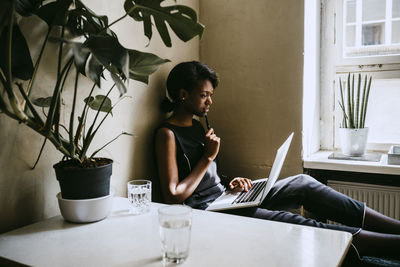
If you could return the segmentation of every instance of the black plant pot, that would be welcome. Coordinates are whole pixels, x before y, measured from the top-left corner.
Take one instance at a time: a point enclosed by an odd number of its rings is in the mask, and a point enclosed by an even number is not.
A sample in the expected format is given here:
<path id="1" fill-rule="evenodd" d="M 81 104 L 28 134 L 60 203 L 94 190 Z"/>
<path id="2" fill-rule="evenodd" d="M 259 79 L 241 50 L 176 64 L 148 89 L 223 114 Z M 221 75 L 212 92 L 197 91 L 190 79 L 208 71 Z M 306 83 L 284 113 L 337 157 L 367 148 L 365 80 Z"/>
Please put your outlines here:
<path id="1" fill-rule="evenodd" d="M 102 197 L 109 195 L 110 185 L 110 179 L 112 172 L 112 165 L 113 161 L 107 158 L 108 164 L 96 167 L 88 167 L 86 168 L 75 166 L 69 161 L 61 161 L 53 166 L 55 170 L 57 179 L 59 181 L 62 198 L 67 199 L 85 199 Z"/>

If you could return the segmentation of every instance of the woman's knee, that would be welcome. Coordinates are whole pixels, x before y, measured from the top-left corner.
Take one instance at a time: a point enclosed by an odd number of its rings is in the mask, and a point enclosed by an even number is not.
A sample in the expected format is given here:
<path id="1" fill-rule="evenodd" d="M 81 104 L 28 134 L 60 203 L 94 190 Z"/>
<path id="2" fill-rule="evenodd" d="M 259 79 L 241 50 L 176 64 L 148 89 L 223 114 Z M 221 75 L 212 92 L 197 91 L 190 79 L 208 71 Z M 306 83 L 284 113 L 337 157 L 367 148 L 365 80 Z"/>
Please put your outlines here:
<path id="1" fill-rule="evenodd" d="M 293 182 L 299 185 L 306 186 L 308 186 L 314 184 L 321 184 L 316 179 L 306 174 L 300 174 L 293 176 Z"/>
<path id="2" fill-rule="evenodd" d="M 304 174 L 299 174 L 292 177 L 292 181 L 290 182 L 292 189 L 296 192 L 301 195 L 307 195 L 307 192 L 313 191 L 315 189 L 320 187 L 321 183 L 314 178 L 308 175 Z"/>

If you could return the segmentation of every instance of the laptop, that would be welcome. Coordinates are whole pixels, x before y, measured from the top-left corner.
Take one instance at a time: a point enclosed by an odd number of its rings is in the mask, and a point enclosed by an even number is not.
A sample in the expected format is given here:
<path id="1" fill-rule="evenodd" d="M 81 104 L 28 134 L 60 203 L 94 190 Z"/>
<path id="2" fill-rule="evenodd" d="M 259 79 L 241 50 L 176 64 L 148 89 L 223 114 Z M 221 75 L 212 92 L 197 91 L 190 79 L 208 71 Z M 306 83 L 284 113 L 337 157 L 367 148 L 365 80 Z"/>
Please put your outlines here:
<path id="1" fill-rule="evenodd" d="M 211 203 L 206 210 L 211 211 L 215 211 L 233 209 L 249 207 L 259 206 L 263 201 L 275 183 L 278 178 L 291 143 L 294 134 L 293 131 L 287 139 L 277 151 L 275 159 L 270 172 L 269 178 L 260 179 L 253 181 L 253 185 L 246 193 L 245 191 L 239 192 L 229 190 L 225 190 L 222 195 Z"/>

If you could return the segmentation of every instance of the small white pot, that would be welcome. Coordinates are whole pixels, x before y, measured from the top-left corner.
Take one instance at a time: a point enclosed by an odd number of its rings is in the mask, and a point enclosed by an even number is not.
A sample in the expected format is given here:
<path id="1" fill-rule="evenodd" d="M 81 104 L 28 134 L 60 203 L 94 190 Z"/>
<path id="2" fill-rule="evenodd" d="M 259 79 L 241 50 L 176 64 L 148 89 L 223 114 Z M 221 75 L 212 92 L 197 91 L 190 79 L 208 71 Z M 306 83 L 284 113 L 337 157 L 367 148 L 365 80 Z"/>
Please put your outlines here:
<path id="1" fill-rule="evenodd" d="M 98 221 L 105 219 L 108 216 L 112 209 L 112 205 L 113 201 L 114 191 L 110 189 L 110 194 L 106 196 L 97 198 L 72 200 L 70 199 L 63 199 L 60 191 L 57 195 L 58 202 L 61 214 L 66 221 L 77 223 L 86 223 Z"/>
<path id="2" fill-rule="evenodd" d="M 365 154 L 368 136 L 368 128 L 339 128 L 340 142 L 341 144 L 342 154 L 348 156 L 362 156 Z"/>

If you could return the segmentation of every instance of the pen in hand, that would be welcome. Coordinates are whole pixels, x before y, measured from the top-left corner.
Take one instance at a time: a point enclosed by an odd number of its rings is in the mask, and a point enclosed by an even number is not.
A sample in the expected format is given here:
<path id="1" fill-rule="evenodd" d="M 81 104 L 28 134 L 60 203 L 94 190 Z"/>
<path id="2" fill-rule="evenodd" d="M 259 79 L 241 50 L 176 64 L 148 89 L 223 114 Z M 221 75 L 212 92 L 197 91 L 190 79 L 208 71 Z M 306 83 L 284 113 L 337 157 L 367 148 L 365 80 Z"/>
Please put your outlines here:
<path id="1" fill-rule="evenodd" d="M 205 117 L 207 129 L 210 130 L 211 126 L 210 126 L 207 114 L 206 113 Z"/>

